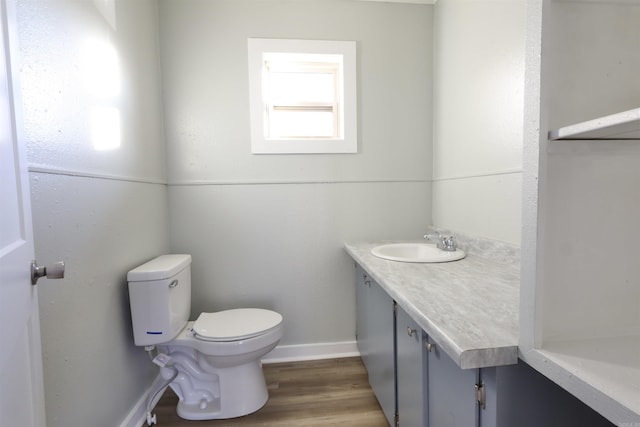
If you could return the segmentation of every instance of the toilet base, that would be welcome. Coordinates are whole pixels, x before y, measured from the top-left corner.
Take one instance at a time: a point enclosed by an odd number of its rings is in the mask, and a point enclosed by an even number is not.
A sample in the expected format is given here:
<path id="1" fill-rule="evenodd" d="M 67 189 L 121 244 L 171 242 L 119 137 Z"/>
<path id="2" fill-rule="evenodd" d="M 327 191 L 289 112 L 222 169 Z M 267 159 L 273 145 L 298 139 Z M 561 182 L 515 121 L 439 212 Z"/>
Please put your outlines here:
<path id="1" fill-rule="evenodd" d="M 177 413 L 180 418 L 191 420 L 224 419 L 234 418 L 250 414 L 262 408 L 268 400 L 268 393 L 260 361 L 253 361 L 242 365 L 223 368 L 216 368 L 201 360 L 200 361 L 208 375 L 214 375 L 218 379 L 212 384 L 219 390 L 203 390 L 198 387 L 193 387 L 185 381 L 180 381 L 180 376 L 169 385 L 175 391 L 180 400 L 177 406 Z"/>
<path id="2" fill-rule="evenodd" d="M 178 417 L 189 420 L 198 420 L 219 419 L 218 415 L 221 413 L 220 406 L 220 399 L 217 399 L 212 402 L 207 402 L 205 399 L 201 404 L 195 403 L 191 403 L 191 404 L 181 400 L 178 404 L 176 410 Z"/>

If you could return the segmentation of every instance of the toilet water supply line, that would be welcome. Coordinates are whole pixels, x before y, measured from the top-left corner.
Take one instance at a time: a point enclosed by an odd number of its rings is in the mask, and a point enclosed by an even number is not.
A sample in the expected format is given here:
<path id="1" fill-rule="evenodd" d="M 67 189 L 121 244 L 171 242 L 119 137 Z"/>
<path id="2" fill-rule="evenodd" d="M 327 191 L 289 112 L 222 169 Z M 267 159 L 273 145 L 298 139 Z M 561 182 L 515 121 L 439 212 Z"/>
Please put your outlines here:
<path id="1" fill-rule="evenodd" d="M 159 383 L 157 385 L 153 386 L 147 398 L 146 409 L 146 417 L 147 425 L 150 426 L 157 423 L 156 415 L 151 413 L 154 402 L 157 396 L 160 392 L 165 390 L 168 385 L 177 377 L 178 373 L 170 356 L 163 353 L 158 353 L 155 357 L 152 352 L 156 349 L 155 346 L 146 346 L 145 349 L 153 363 L 157 365 L 161 368 L 165 367 L 171 371 L 171 374 L 169 378 L 164 378 L 161 374 Z"/>

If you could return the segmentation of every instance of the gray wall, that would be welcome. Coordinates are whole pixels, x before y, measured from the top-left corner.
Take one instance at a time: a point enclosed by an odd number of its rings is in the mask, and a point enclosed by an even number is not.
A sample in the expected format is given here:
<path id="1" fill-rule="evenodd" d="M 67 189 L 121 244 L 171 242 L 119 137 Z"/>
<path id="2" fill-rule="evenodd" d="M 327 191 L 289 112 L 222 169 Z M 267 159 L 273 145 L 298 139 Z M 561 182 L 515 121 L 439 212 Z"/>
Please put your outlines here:
<path id="1" fill-rule="evenodd" d="M 522 168 L 522 136 L 524 99 L 525 17 L 525 0 L 439 0 L 435 6 L 434 53 L 435 78 L 434 82 L 433 221 L 438 226 L 516 244 L 520 244 Z"/>
<path id="2" fill-rule="evenodd" d="M 432 6 L 373 2 L 312 0 L 300 2 L 241 0 L 160 0 L 161 48 L 172 251 L 193 254 L 193 313 L 251 305 L 276 309 L 285 317 L 285 346 L 355 340 L 353 264 L 342 249 L 343 241 L 390 238 L 420 238 L 431 221 L 431 156 Z M 357 41 L 358 117 L 359 150 L 354 155 L 252 155 L 250 151 L 247 37 L 346 40 Z"/>
<path id="3" fill-rule="evenodd" d="M 156 372 L 144 352 L 133 344 L 125 274 L 131 268 L 157 255 L 168 251 L 168 215 L 162 130 L 157 35 L 157 5 L 151 0 L 100 2 L 65 0 L 26 0 L 18 3 L 18 11 L 24 117 L 32 191 L 33 224 L 37 259 L 44 264 L 62 259 L 67 263 L 65 280 L 39 282 L 39 293 L 47 420 L 47 427 L 93 426 L 110 427 L 119 425 L 147 388 Z M 121 118 L 121 146 L 116 149 L 98 152 L 93 145 L 91 114 L 95 106 L 116 108 Z M 117 55 L 101 50 L 110 45 Z"/>
<path id="4" fill-rule="evenodd" d="M 341 248 L 345 240 L 419 237 L 431 220 L 431 54 L 432 6 L 359 2 L 182 1 L 160 2 L 160 19 L 155 1 L 26 0 L 19 2 L 19 29 L 25 127 L 28 144 L 37 257 L 42 264 L 65 259 L 68 277 L 58 282 L 40 281 L 40 298 L 48 427 L 85 425 L 110 427 L 120 424 L 148 387 L 156 372 L 144 353 L 133 345 L 125 277 L 129 269 L 168 250 L 194 254 L 194 311 L 255 305 L 277 309 L 286 317 L 285 344 L 328 343 L 354 340 L 354 296 L 352 263 Z M 250 36 L 357 40 L 358 45 L 359 153 L 354 155 L 251 156 L 249 137 L 246 38 Z M 120 114 L 120 147 L 104 151 L 92 146 L 92 108 L 109 106 Z M 166 185 L 162 102 L 165 106 L 169 191 Z M 163 56 L 164 86 L 160 79 L 159 50 Z"/>

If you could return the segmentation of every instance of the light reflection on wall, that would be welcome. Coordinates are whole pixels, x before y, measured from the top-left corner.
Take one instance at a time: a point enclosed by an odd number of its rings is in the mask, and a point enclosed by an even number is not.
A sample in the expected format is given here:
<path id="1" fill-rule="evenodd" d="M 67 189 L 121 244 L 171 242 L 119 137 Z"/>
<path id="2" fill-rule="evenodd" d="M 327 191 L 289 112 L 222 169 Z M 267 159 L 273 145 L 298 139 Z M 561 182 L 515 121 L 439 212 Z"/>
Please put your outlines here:
<path id="1" fill-rule="evenodd" d="M 108 150 L 120 148 L 121 143 L 121 129 L 120 112 L 118 108 L 113 106 L 117 103 L 121 89 L 121 79 L 119 59 L 116 50 L 109 41 L 95 39 L 87 42 L 84 49 L 84 64 L 83 75 L 88 93 L 95 100 L 90 119 L 92 143 L 95 150 Z"/>
<path id="2" fill-rule="evenodd" d="M 99 106 L 92 108 L 91 115 L 91 132 L 93 147 L 99 151 L 115 149 L 120 147 L 121 141 L 120 109 L 114 107 L 105 107 Z"/>

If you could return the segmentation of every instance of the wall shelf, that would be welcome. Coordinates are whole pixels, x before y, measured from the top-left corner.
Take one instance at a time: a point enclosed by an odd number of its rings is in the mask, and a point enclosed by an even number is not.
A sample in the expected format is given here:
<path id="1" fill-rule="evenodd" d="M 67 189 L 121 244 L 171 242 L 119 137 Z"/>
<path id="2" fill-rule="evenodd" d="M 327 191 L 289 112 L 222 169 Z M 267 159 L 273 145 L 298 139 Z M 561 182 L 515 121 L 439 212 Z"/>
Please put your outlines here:
<path id="1" fill-rule="evenodd" d="M 563 127 L 549 132 L 549 140 L 640 140 L 640 107 L 634 109 Z"/>

